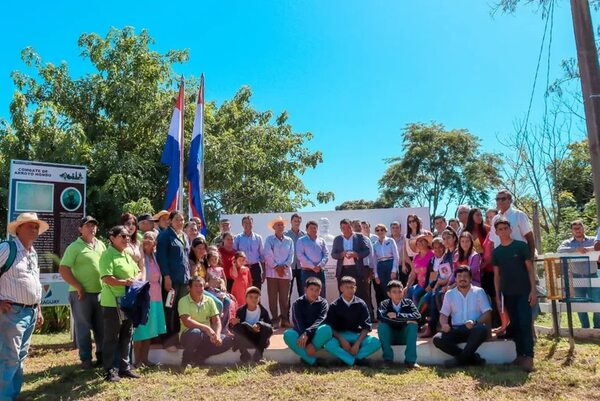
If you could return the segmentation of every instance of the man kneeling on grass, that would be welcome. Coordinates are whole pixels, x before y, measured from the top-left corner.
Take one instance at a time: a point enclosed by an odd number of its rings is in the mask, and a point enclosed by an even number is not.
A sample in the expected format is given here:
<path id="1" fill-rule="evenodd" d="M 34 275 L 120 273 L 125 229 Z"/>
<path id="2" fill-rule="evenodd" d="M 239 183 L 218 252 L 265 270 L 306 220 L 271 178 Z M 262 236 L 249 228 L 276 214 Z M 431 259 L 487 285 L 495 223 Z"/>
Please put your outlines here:
<path id="1" fill-rule="evenodd" d="M 245 305 L 237 309 L 236 316 L 230 320 L 235 335 L 234 340 L 234 347 L 240 350 L 241 355 L 240 358 L 241 362 L 245 363 L 250 361 L 251 357 L 248 348 L 254 348 L 255 352 L 251 359 L 255 362 L 259 362 L 262 360 L 264 351 L 268 346 L 269 340 L 273 333 L 272 322 L 268 312 L 260 303 L 261 290 L 256 287 L 251 286 L 245 290 Z"/>
<path id="2" fill-rule="evenodd" d="M 440 313 L 441 333 L 436 334 L 433 338 L 434 345 L 441 350 L 455 358 L 445 362 L 445 367 L 454 367 L 464 365 L 483 365 L 486 361 L 476 352 L 479 347 L 489 337 L 491 318 L 491 307 L 487 295 L 483 289 L 471 284 L 472 273 L 469 267 L 463 265 L 454 270 L 456 287 L 446 293 Z M 467 342 L 464 349 L 459 348 L 457 343 Z M 449 316 L 452 320 L 452 327 L 449 323 Z"/>
<path id="3" fill-rule="evenodd" d="M 406 345 L 404 363 L 409 368 L 420 368 L 416 362 L 417 358 L 417 343 L 418 321 L 421 317 L 417 307 L 410 298 L 403 298 L 403 286 L 401 282 L 397 280 L 392 280 L 387 285 L 387 291 L 388 299 L 382 301 L 378 309 L 379 324 L 378 329 L 379 338 L 383 352 L 383 359 L 388 364 L 393 363 L 394 357 L 392 345 Z"/>
<path id="4" fill-rule="evenodd" d="M 220 333 L 222 329 L 218 310 L 214 300 L 204 295 L 205 280 L 197 275 L 189 280 L 189 294 L 179 300 L 178 307 L 178 312 L 181 320 L 180 341 L 184 348 L 182 362 L 182 366 L 203 364 L 208 357 L 225 352 L 232 347 L 233 339 Z"/>
<path id="5" fill-rule="evenodd" d="M 317 360 L 315 356 L 317 351 L 325 345 L 332 337 L 332 331 L 330 327 L 324 324 L 327 315 L 328 307 L 327 301 L 320 296 L 321 288 L 322 285 L 320 280 L 314 277 L 310 277 L 305 281 L 304 295 L 297 299 L 292 306 L 292 318 L 293 328 L 286 330 L 283 336 L 285 342 L 291 350 L 299 356 L 302 360 L 310 365 L 314 365 Z"/>
<path id="6" fill-rule="evenodd" d="M 363 300 L 355 296 L 357 286 L 354 277 L 345 276 L 340 279 L 341 296 L 330 305 L 326 321 L 332 329 L 334 337 L 325 344 L 324 348 L 331 354 L 337 357 L 348 365 L 367 365 L 366 358 L 381 348 L 381 342 L 375 337 L 367 335 L 371 330 L 371 322 L 368 307 Z"/>

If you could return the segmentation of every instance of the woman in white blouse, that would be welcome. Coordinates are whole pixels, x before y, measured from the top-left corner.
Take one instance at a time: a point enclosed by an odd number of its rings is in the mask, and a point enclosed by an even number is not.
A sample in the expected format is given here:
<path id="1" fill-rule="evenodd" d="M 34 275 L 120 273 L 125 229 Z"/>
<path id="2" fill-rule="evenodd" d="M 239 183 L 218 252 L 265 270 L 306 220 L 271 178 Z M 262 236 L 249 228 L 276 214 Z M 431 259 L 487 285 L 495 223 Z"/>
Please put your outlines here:
<path id="1" fill-rule="evenodd" d="M 380 287 L 376 287 L 376 299 L 378 304 L 386 299 L 387 285 L 390 280 L 396 280 L 399 267 L 399 253 L 395 240 L 389 237 L 386 237 L 387 229 L 385 225 L 381 224 L 377 224 L 375 228 L 375 232 L 377 236 L 377 240 L 373 244 L 373 253 L 375 264 L 374 275 L 376 284 Z"/>

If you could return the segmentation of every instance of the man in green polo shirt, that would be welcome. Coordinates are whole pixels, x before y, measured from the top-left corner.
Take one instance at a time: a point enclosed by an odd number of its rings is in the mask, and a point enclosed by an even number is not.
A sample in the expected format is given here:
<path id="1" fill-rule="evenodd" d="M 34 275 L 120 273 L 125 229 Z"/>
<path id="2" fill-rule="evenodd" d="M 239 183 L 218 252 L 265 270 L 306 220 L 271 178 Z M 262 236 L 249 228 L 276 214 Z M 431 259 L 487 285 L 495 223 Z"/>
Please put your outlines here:
<path id="1" fill-rule="evenodd" d="M 189 294 L 180 299 L 178 303 L 178 312 L 181 320 L 180 341 L 184 348 L 182 366 L 186 368 L 187 364 L 198 365 L 203 364 L 208 357 L 222 353 L 230 349 L 233 344 L 233 339 L 221 333 L 222 328 L 218 310 L 215 303 L 211 298 L 203 296 L 205 282 L 203 278 L 195 276 L 189 280 Z"/>
<path id="2" fill-rule="evenodd" d="M 95 237 L 98 226 L 98 221 L 89 215 L 81 220 L 79 228 L 80 237 L 67 247 L 60 263 L 59 271 L 64 280 L 70 285 L 69 300 L 74 320 L 74 326 L 81 364 L 84 369 L 92 369 L 92 347 L 91 332 L 93 332 L 96 348 L 97 363 L 101 365 L 102 361 L 103 326 L 102 312 L 99 300 L 99 295 L 101 291 L 101 284 L 99 268 L 99 261 L 102 254 L 106 249 L 105 245 Z"/>

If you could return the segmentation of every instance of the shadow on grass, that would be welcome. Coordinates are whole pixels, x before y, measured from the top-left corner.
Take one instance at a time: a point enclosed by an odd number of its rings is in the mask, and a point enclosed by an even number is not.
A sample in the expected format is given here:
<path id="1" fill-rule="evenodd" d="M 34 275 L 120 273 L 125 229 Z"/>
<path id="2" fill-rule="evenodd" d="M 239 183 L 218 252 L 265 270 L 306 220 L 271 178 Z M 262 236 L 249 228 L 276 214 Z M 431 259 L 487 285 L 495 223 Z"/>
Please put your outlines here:
<path id="1" fill-rule="evenodd" d="M 40 384 L 33 389 L 21 393 L 21 397 L 25 399 L 46 400 L 64 400 L 62 399 L 76 400 L 93 396 L 102 392 L 103 382 L 102 369 L 85 371 L 81 370 L 79 363 L 69 365 L 55 366 L 45 370 L 33 373 L 28 373 L 23 376 L 26 383 L 35 383 L 39 381 L 46 381 L 51 378 L 49 382 Z"/>
<path id="2" fill-rule="evenodd" d="M 31 357 L 41 356 L 50 353 L 56 353 L 75 350 L 76 346 L 71 341 L 67 341 L 69 342 L 50 344 L 39 344 L 31 346 L 28 354 L 30 358 Z"/>

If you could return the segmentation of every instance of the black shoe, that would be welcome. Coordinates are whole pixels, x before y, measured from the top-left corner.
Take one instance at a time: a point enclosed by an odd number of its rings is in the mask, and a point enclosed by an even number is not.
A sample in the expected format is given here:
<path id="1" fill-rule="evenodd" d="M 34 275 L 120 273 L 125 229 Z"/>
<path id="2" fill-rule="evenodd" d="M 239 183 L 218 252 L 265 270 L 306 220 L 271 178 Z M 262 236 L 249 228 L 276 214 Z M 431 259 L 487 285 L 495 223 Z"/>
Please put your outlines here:
<path id="1" fill-rule="evenodd" d="M 130 370 L 119 371 L 118 373 L 119 377 L 123 378 L 127 378 L 136 379 L 140 378 L 141 376 L 129 369 Z"/>
<path id="2" fill-rule="evenodd" d="M 383 363 L 384 366 L 390 368 L 395 367 L 395 364 L 393 360 L 384 360 Z"/>
<path id="3" fill-rule="evenodd" d="M 486 364 L 486 360 L 483 358 L 477 353 L 476 352 L 473 356 L 471 361 L 472 365 L 478 366 L 482 366 Z"/>
<path id="4" fill-rule="evenodd" d="M 371 364 L 369 360 L 367 359 L 355 359 L 355 364 L 356 366 L 367 367 L 371 366 Z"/>
<path id="5" fill-rule="evenodd" d="M 240 357 L 240 361 L 243 363 L 247 363 L 251 360 L 251 356 L 249 352 L 248 351 L 244 349 L 245 350 L 240 350 L 241 353 Z"/>
<path id="6" fill-rule="evenodd" d="M 462 366 L 461 365 L 460 361 L 456 358 L 452 358 L 452 359 L 444 361 L 444 366 L 447 368 L 454 368 L 460 366 Z"/>
<path id="7" fill-rule="evenodd" d="M 85 370 L 90 370 L 94 368 L 94 365 L 93 365 L 91 360 L 83 360 L 85 361 L 81 361 L 81 368 Z"/>
<path id="8" fill-rule="evenodd" d="M 256 350 L 253 355 L 252 360 L 257 363 L 260 363 L 263 359 L 263 352 L 259 350 Z"/>
<path id="9" fill-rule="evenodd" d="M 107 370 L 104 380 L 110 382 L 119 382 L 120 380 L 119 374 L 117 373 L 116 369 L 112 369 L 108 371 Z"/>

